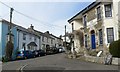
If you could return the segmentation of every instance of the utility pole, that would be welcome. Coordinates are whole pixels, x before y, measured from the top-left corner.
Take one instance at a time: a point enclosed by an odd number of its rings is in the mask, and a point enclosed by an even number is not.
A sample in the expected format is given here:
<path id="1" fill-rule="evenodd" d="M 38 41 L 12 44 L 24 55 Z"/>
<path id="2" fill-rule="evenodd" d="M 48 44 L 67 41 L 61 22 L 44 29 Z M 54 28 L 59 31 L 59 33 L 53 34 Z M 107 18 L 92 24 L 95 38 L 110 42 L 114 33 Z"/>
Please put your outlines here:
<path id="1" fill-rule="evenodd" d="M 8 37 L 8 40 L 6 46 L 6 52 L 5 56 L 8 61 L 11 60 L 12 60 L 12 56 L 14 45 L 12 42 L 12 37 L 13 35 L 11 31 L 12 27 L 12 14 L 14 9 L 12 7 L 10 10 L 10 22 L 8 28 L 8 35 L 7 33 Z"/>
<path id="2" fill-rule="evenodd" d="M 9 41 L 13 40 L 11 38 L 11 34 L 12 22 L 12 14 L 14 9 L 12 7 L 10 10 L 10 20 L 9 29 L 9 33 L 10 37 L 9 35 Z"/>
<path id="3" fill-rule="evenodd" d="M 73 58 L 76 58 L 76 51 L 75 50 L 73 38 L 74 38 L 74 34 L 73 33 L 71 39 L 72 37 L 71 41 L 72 40 L 73 52 Z M 72 22 L 72 34 L 74 31 L 74 24 Z"/>
<path id="4" fill-rule="evenodd" d="M 65 26 L 65 43 L 66 41 L 66 24 Z"/>
<path id="5" fill-rule="evenodd" d="M 74 52 L 74 43 L 73 39 L 74 35 L 72 35 L 72 39 L 73 49 Z M 74 31 L 74 26 L 72 22 L 72 34 Z"/>
<path id="6" fill-rule="evenodd" d="M 67 51 L 66 42 L 66 24 L 65 27 L 65 48 Z"/>

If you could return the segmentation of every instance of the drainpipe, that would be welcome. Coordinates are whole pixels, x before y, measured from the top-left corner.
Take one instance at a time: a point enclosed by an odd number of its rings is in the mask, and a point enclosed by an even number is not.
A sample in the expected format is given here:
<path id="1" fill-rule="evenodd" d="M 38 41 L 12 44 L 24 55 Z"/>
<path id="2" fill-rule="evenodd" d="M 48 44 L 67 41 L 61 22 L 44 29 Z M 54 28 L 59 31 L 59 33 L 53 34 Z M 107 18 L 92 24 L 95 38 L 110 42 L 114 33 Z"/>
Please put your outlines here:
<path id="1" fill-rule="evenodd" d="M 19 48 L 19 29 L 18 31 L 18 50 Z"/>

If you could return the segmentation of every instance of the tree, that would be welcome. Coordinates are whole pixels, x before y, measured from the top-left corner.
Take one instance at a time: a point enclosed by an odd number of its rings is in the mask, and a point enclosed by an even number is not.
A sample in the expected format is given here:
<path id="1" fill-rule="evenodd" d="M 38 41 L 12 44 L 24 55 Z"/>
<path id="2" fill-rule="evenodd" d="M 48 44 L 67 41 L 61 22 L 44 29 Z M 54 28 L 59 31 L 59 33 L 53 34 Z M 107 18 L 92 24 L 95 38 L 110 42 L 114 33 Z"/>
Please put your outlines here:
<path id="1" fill-rule="evenodd" d="M 5 49 L 6 53 L 5 57 L 8 61 L 12 59 L 13 47 L 14 47 L 12 42 L 10 41 L 8 41 L 6 45 L 6 51 Z"/>
<path id="2" fill-rule="evenodd" d="M 79 42 L 81 47 L 84 45 L 84 41 L 83 32 L 80 30 L 76 30 L 75 33 L 78 37 L 79 38 Z"/>
<path id="3" fill-rule="evenodd" d="M 118 28 L 119 26 L 118 30 L 119 34 L 119 39 L 120 37 L 120 20 L 118 20 Z"/>

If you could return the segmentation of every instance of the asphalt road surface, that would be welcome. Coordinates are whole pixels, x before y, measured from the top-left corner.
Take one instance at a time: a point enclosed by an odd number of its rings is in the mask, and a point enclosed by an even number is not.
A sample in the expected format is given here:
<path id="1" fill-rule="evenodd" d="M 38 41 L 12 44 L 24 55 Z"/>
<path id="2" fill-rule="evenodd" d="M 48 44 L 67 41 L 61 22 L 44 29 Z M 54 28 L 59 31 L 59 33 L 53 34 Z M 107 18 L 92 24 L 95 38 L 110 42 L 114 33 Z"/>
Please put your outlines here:
<path id="1" fill-rule="evenodd" d="M 95 64 L 97 63 L 86 62 L 79 60 L 75 59 L 71 59 L 65 58 L 65 54 L 63 53 L 58 53 L 60 54 L 49 55 L 41 57 L 34 58 L 25 60 L 19 60 L 6 63 L 3 63 L 2 66 L 3 72 L 8 71 L 13 71 L 15 70 L 21 72 L 27 72 L 25 71 L 32 72 L 36 71 L 41 72 L 43 71 L 48 72 L 46 71 L 50 72 L 50 70 L 54 70 L 52 72 L 54 71 L 59 72 L 72 71 L 70 72 L 76 71 L 81 72 L 79 71 L 84 72 L 84 71 L 87 72 L 105 72 L 103 71 L 108 72 L 118 72 L 118 66 L 111 65 Z"/>

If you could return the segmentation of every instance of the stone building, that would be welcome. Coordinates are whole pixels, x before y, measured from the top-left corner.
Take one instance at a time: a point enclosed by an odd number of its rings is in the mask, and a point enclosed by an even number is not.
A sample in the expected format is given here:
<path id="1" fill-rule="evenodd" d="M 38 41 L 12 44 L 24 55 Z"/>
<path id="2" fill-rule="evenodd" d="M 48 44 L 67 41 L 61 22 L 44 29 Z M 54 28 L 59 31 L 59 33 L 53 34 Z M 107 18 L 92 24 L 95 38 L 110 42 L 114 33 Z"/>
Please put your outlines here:
<path id="1" fill-rule="evenodd" d="M 87 50 L 93 51 L 97 51 L 97 52 L 101 50 L 102 50 L 104 54 L 108 53 L 109 49 L 108 46 L 109 48 L 110 43 L 119 39 L 118 26 L 119 22 L 118 24 L 118 16 L 119 18 L 118 12 L 119 14 L 118 9 L 119 9 L 118 7 L 120 0 L 111 0 L 108 2 L 97 0 L 96 1 L 87 6 L 87 7 L 74 16 L 70 19 L 68 20 L 69 24 L 73 24 L 74 30 L 74 33 L 76 32 L 75 31 L 78 31 L 83 33 L 83 35 L 80 35 L 84 37 L 83 42 L 84 40 L 84 46 L 82 47 L 80 47 L 80 42 L 81 40 L 76 37 L 78 35 L 76 34 L 75 33 L 74 35 L 74 39 L 73 37 L 75 48 L 77 48 L 77 47 L 84 52 L 85 48 Z"/>

